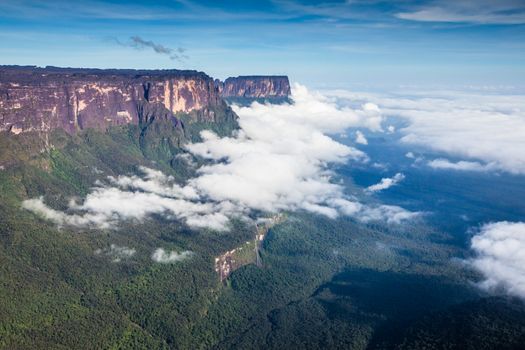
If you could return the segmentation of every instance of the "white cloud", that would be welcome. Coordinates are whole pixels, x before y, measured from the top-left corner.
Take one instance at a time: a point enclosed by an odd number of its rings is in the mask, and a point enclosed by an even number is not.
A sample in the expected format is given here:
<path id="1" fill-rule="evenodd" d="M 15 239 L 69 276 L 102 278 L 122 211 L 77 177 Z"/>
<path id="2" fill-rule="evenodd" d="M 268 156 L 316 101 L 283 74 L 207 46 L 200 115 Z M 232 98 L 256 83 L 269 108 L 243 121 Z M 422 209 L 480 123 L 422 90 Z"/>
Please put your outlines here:
<path id="1" fill-rule="evenodd" d="M 138 167 L 144 175 L 143 178 L 136 176 L 118 176 L 117 178 L 111 177 L 113 176 L 108 177 L 111 182 L 123 189 L 135 189 L 168 197 L 193 199 L 197 199 L 198 195 L 193 187 L 186 186 L 182 187 L 174 183 L 174 178 L 170 176 L 167 176 L 160 171 L 144 167 Z"/>
<path id="2" fill-rule="evenodd" d="M 334 217 L 334 210 L 329 208 L 330 199 L 342 197 L 342 186 L 330 182 L 331 176 L 326 167 L 330 163 L 343 163 L 350 159 L 357 161 L 368 159 L 363 152 L 337 142 L 325 134 L 339 132 L 350 127 L 366 127 L 373 130 L 381 130 L 382 117 L 377 106 L 373 104 L 364 104 L 360 110 L 339 107 L 336 103 L 317 93 L 311 93 L 305 87 L 295 84 L 293 90 L 293 105 L 264 105 L 256 103 L 249 107 L 234 107 L 235 111 L 240 117 L 241 130 L 236 137 L 220 138 L 209 132 L 202 132 L 203 142 L 187 146 L 194 155 L 217 161 L 226 161 L 200 168 L 198 177 L 190 181 L 190 185 L 196 188 L 207 197 L 216 201 L 229 200 L 243 207 L 268 211 L 303 209 Z"/>
<path id="3" fill-rule="evenodd" d="M 310 129 L 314 129 L 323 133 L 333 133 L 340 132 L 350 127 L 364 127 L 376 131 L 381 130 L 382 116 L 381 111 L 376 104 L 369 102 L 364 103 L 359 110 L 340 105 L 334 100 L 318 92 L 309 91 L 306 87 L 295 83 L 292 88 L 292 94 L 293 104 L 267 105 L 255 103 L 248 107 L 239 107 L 235 109 L 241 117 L 242 128 L 251 136 L 256 132 L 255 127 L 265 126 L 273 129 L 273 125 L 263 125 L 267 122 L 272 122 L 279 126 L 291 125 L 300 127 L 299 131 L 304 131 L 302 125 Z M 294 130 L 273 130 L 266 138 L 278 132 L 288 134 Z"/>
<path id="4" fill-rule="evenodd" d="M 176 156 L 177 159 L 180 159 L 186 163 L 189 167 L 194 168 L 197 166 L 196 162 L 194 161 L 192 156 L 190 154 L 186 153 L 181 153 Z"/>
<path id="5" fill-rule="evenodd" d="M 413 219 L 422 215 L 422 212 L 412 212 L 398 206 L 386 205 L 382 205 L 375 207 L 365 207 L 361 213 L 360 212 L 359 220 L 364 222 L 375 221 L 381 221 L 385 220 L 389 224 L 399 224 L 404 221 Z"/>
<path id="6" fill-rule="evenodd" d="M 136 251 L 134 248 L 131 248 L 123 246 L 119 246 L 115 244 L 111 244 L 109 248 L 103 249 L 97 249 L 94 254 L 103 254 L 108 256 L 111 257 L 113 262 L 120 262 L 124 259 L 127 259 L 135 255 Z"/>
<path id="7" fill-rule="evenodd" d="M 235 136 L 221 138 L 209 131 L 201 132 L 202 142 L 186 145 L 187 152 L 196 157 L 204 157 L 211 162 L 197 170 L 197 176 L 182 184 L 176 184 L 174 178 L 152 169 L 141 167 L 142 176 L 133 175 L 129 176 L 108 177 L 108 184 L 99 182 L 81 203 L 71 202 L 66 212 L 57 211 L 45 205 L 42 198 L 24 201 L 24 207 L 60 225 L 93 226 L 106 229 L 117 227 L 118 220 L 143 220 L 154 213 L 183 221 L 192 227 L 207 227 L 217 230 L 224 230 L 228 228 L 229 217 L 244 216 L 254 210 L 269 212 L 276 212 L 284 210 L 304 210 L 334 218 L 340 213 L 359 215 L 371 208 L 364 206 L 356 213 L 347 207 L 351 204 L 340 205 L 346 198 L 343 187 L 331 181 L 333 175 L 328 168 L 329 164 L 346 162 L 350 160 L 359 162 L 368 160 L 366 153 L 333 140 L 326 134 L 340 132 L 352 127 L 367 128 L 374 131 L 381 131 L 381 111 L 375 103 L 364 103 L 359 110 L 340 106 L 335 101 L 296 84 L 293 88 L 293 104 L 271 105 L 253 104 L 249 107 L 233 107 L 240 118 L 240 129 Z M 375 215 L 365 215 L 378 219 L 390 220 L 393 212 L 375 208 Z"/>
<path id="8" fill-rule="evenodd" d="M 446 169 L 464 171 L 485 171 L 492 170 L 496 168 L 493 163 L 489 164 L 482 164 L 478 162 L 464 161 L 452 162 L 446 159 L 440 158 L 428 162 L 428 166 L 429 166 L 435 169 Z"/>
<path id="9" fill-rule="evenodd" d="M 188 258 L 192 256 L 194 252 L 188 251 L 183 251 L 179 253 L 175 251 L 170 251 L 169 253 L 163 249 L 161 248 L 157 248 L 153 253 L 151 257 L 153 261 L 160 263 L 165 263 L 163 264 L 179 262 Z"/>
<path id="10" fill-rule="evenodd" d="M 412 212 L 398 206 L 388 205 L 381 205 L 375 206 L 365 205 L 356 201 L 339 198 L 331 201 L 331 205 L 344 215 L 355 217 L 357 220 L 365 223 L 375 221 L 385 221 L 389 224 L 400 224 L 405 221 L 414 219 L 421 216 L 422 212 Z"/>
<path id="11" fill-rule="evenodd" d="M 22 207 L 39 215 L 46 219 L 54 222 L 60 226 L 64 225 L 85 226 L 95 225 L 104 228 L 109 228 L 109 224 L 105 215 L 100 216 L 96 214 L 76 215 L 69 215 L 63 212 L 55 210 L 45 205 L 42 195 L 41 197 L 26 200 L 22 202 Z"/>
<path id="12" fill-rule="evenodd" d="M 368 141 L 362 132 L 358 130 L 357 132 L 356 130 L 356 135 L 355 142 L 359 144 L 368 145 Z"/>
<path id="13" fill-rule="evenodd" d="M 350 216 L 356 216 L 362 211 L 365 206 L 359 202 L 346 199 L 342 198 L 333 198 L 335 199 L 331 199 L 329 203 L 330 203 L 331 207 L 337 208 L 339 211 L 345 215 Z"/>
<path id="14" fill-rule="evenodd" d="M 397 184 L 405 178 L 405 175 L 401 173 L 397 173 L 391 178 L 382 178 L 380 182 L 376 184 L 370 186 L 365 189 L 369 192 L 378 192 L 389 188 Z"/>
<path id="15" fill-rule="evenodd" d="M 23 207 L 61 226 L 97 227 L 103 229 L 117 228 L 119 220 L 143 220 L 150 215 L 159 214 L 185 221 L 191 226 L 198 227 L 206 227 L 217 230 L 226 230 L 229 216 L 242 215 L 242 208 L 238 208 L 225 202 L 221 203 L 203 202 L 184 198 L 186 195 L 185 191 L 179 191 L 177 186 L 166 182 L 163 187 L 159 183 L 157 178 L 152 179 L 150 174 L 156 174 L 160 176 L 157 171 L 145 168 L 140 169 L 146 172 L 146 179 L 141 179 L 136 176 L 121 176 L 117 179 L 109 177 L 110 184 L 117 187 L 106 186 L 101 183 L 88 194 L 81 204 L 71 201 L 67 212 L 57 211 L 44 204 L 43 197 L 26 200 L 22 203 Z M 166 180 L 173 181 L 166 176 Z"/>
<path id="16" fill-rule="evenodd" d="M 470 159 L 478 159 L 490 165 L 486 170 L 493 170 L 497 168 L 513 173 L 525 173 L 525 113 L 525 99 L 521 96 L 507 96 L 460 94 L 452 95 L 446 98 L 424 98 L 411 101 L 399 101 L 398 105 L 390 109 L 392 113 L 408 118 L 411 124 L 403 130 L 404 136 L 401 141 L 408 143 L 424 145 L 436 150 L 443 151 L 458 156 Z"/>
<path id="17" fill-rule="evenodd" d="M 442 91 L 407 90 L 388 95 L 357 93 L 339 90 L 326 93 L 344 104 L 364 100 L 371 101 L 380 106 L 382 112 L 385 116 L 403 118 L 409 123 L 398 131 L 403 135 L 400 142 L 427 147 L 438 152 L 444 152 L 466 161 L 489 165 L 484 170 L 500 170 L 516 174 L 525 174 L 525 113 L 525 97 L 519 94 L 499 93 L 493 89 L 482 90 Z"/>
<path id="18" fill-rule="evenodd" d="M 413 159 L 415 158 L 415 156 L 413 152 L 407 152 L 405 155 L 406 158 Z"/>
<path id="19" fill-rule="evenodd" d="M 371 167 L 382 170 L 387 170 L 388 168 L 388 164 L 381 163 L 377 162 L 375 162 L 371 164 Z"/>
<path id="20" fill-rule="evenodd" d="M 484 225 L 478 234 L 471 239 L 471 247 L 477 256 L 470 260 L 470 264 L 484 275 L 486 279 L 480 284 L 483 288 L 491 290 L 502 288 L 510 294 L 525 298 L 525 223 L 521 222 L 508 222 L 504 221 Z"/>

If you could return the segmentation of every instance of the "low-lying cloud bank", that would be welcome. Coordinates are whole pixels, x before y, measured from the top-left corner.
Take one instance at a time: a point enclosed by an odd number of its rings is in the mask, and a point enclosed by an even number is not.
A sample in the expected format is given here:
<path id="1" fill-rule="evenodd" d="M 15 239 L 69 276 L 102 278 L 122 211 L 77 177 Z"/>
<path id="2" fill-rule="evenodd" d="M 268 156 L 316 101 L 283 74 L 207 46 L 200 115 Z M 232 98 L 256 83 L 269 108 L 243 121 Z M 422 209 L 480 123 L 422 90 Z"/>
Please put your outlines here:
<path id="1" fill-rule="evenodd" d="M 217 230 L 227 230 L 229 219 L 233 216 L 245 217 L 252 211 L 278 212 L 284 210 L 304 210 L 332 217 L 342 214 L 354 216 L 364 221 L 381 220 L 397 223 L 417 215 L 399 207 L 389 206 L 367 206 L 359 203 L 345 194 L 342 186 L 331 181 L 334 174 L 327 169 L 330 164 L 368 161 L 366 154 L 355 148 L 337 142 L 327 135 L 341 132 L 350 127 L 366 128 L 373 131 L 382 131 L 380 109 L 372 103 L 363 103 L 360 108 L 342 107 L 332 100 L 296 84 L 293 88 L 293 104 L 267 105 L 255 103 L 248 107 L 233 107 L 240 118 L 240 131 L 234 136 L 221 138 L 209 131 L 202 131 L 202 142 L 188 145 L 186 151 L 194 156 L 207 159 L 212 163 L 198 169 L 198 175 L 182 185 L 175 183 L 174 179 L 158 171 L 141 167 L 142 175 L 109 177 L 106 182 L 99 182 L 81 203 L 71 202 L 66 212 L 57 211 L 47 206 L 42 197 L 24 201 L 23 207 L 61 225 L 88 226 L 103 228 L 114 228 L 119 220 L 142 220 L 151 215 L 158 214 L 183 221 L 193 227 L 207 227 Z"/>
<path id="2" fill-rule="evenodd" d="M 471 239 L 471 247 L 477 256 L 470 260 L 470 264 L 484 275 L 486 279 L 479 285 L 484 288 L 490 290 L 501 288 L 510 294 L 518 297 L 525 298 L 525 223 L 521 222 L 508 222 L 504 221 L 484 225 L 478 234 Z"/>
<path id="3" fill-rule="evenodd" d="M 448 164 L 440 160 L 430 163 L 431 166 L 458 170 L 481 171 L 504 171 L 515 174 L 525 174 L 525 102 L 525 95 L 516 93 L 474 90 L 456 91 L 412 91 L 408 90 L 392 94 L 353 93 L 348 91 L 339 90 L 327 92 L 327 95 L 338 100 L 341 105 L 349 105 L 358 101 L 370 101 L 377 104 L 385 117 L 403 118 L 408 124 L 397 130 L 403 134 L 401 141 L 408 144 L 418 145 L 449 154 L 462 161 Z"/>
<path id="4" fill-rule="evenodd" d="M 380 182 L 376 184 L 370 186 L 366 188 L 366 191 L 371 192 L 377 192 L 388 189 L 389 188 L 396 185 L 400 182 L 405 179 L 405 175 L 401 173 L 397 173 L 391 178 L 382 178 Z"/>
<path id="5" fill-rule="evenodd" d="M 194 189 L 177 185 L 172 178 L 152 169 L 141 167 L 144 177 L 130 176 L 109 177 L 106 184 L 99 182 L 86 197 L 81 205 L 71 200 L 67 213 L 52 209 L 45 204 L 42 197 L 24 201 L 22 206 L 61 226 L 96 227 L 104 229 L 115 228 L 120 220 L 136 220 L 141 221 L 153 214 L 161 214 L 167 217 L 184 221 L 194 227 L 207 227 L 218 230 L 224 230 L 229 220 L 229 215 L 242 214 L 242 210 L 225 201 L 220 203 L 208 202 L 200 202 L 198 196 L 194 193 Z"/>
<path id="6" fill-rule="evenodd" d="M 449 93 L 439 97 L 427 98 L 419 98 L 411 101 L 401 100 L 397 103 L 392 103 L 385 112 L 396 114 L 408 118 L 411 124 L 401 131 L 406 135 L 402 138 L 402 142 L 422 145 L 460 157 L 466 158 L 464 162 L 455 163 L 455 170 L 493 171 L 497 170 L 509 172 L 515 174 L 525 174 L 525 106 L 525 98 L 521 95 L 497 95 L 491 94 L 483 95 L 472 93 Z"/>

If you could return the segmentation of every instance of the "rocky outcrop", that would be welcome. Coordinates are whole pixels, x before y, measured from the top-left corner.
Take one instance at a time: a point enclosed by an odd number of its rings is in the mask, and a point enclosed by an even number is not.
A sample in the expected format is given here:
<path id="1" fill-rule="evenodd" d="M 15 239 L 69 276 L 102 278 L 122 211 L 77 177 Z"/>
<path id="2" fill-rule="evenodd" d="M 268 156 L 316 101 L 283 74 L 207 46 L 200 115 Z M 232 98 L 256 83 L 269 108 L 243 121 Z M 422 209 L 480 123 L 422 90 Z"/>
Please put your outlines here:
<path id="1" fill-rule="evenodd" d="M 240 98 L 263 99 L 268 99 L 266 100 L 287 98 L 291 94 L 291 90 L 289 80 L 287 76 L 238 76 L 240 77 L 227 78 L 223 83 L 216 80 L 216 84 L 222 97 L 229 98 Z"/>
<path id="2" fill-rule="evenodd" d="M 224 103 L 212 78 L 201 72 L 173 70 L 114 70 L 80 69 L 48 67 L 44 68 L 11 66 L 0 66 L 0 130 L 6 130 L 16 134 L 29 131 L 39 131 L 44 132 L 59 128 L 71 133 L 87 128 L 103 129 L 109 126 L 133 123 L 138 124 L 140 111 L 144 103 L 162 107 L 164 111 L 173 114 L 181 112 L 198 116 L 205 121 L 214 122 L 216 108 Z"/>

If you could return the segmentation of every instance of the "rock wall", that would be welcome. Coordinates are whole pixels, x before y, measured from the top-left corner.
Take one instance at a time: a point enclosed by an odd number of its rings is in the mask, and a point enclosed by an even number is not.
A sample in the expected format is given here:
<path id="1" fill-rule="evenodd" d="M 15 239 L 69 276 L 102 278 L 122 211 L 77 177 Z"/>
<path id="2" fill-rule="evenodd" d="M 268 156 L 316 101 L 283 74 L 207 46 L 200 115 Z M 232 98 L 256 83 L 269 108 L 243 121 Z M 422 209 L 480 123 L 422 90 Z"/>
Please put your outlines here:
<path id="1" fill-rule="evenodd" d="M 212 78 L 203 73 L 195 71 L 163 70 L 108 70 L 57 68 L 53 67 L 39 68 L 34 67 L 0 66 L 0 130 L 6 130 L 16 134 L 29 131 L 49 131 L 56 128 L 61 128 L 71 133 L 87 128 L 104 129 L 111 125 L 138 123 L 138 108 L 141 103 L 148 103 L 163 106 L 172 113 L 200 111 L 199 115 L 213 119 L 212 108 L 224 103 Z"/>
<path id="2" fill-rule="evenodd" d="M 176 120 L 175 114 L 181 112 L 191 115 L 197 122 L 222 122 L 221 116 L 217 115 L 216 111 L 229 111 L 223 98 L 262 98 L 272 101 L 290 96 L 290 85 L 287 76 L 248 76 L 229 78 L 224 82 L 214 80 L 204 73 L 195 71 L 165 70 L 80 69 L 51 67 L 41 68 L 30 66 L 0 66 L 0 131 L 8 131 L 15 134 L 32 131 L 45 132 L 60 128 L 72 133 L 88 128 L 105 129 L 111 125 L 138 124 L 140 118 L 139 114 L 145 104 L 149 104 L 164 116 L 171 113 L 170 119 Z"/>
<path id="3" fill-rule="evenodd" d="M 238 76 L 240 77 L 227 78 L 223 83 L 216 80 L 216 84 L 222 97 L 228 98 L 233 97 L 252 98 L 256 99 L 261 98 L 269 99 L 276 98 L 285 98 L 291 95 L 291 90 L 289 80 L 287 76 Z"/>

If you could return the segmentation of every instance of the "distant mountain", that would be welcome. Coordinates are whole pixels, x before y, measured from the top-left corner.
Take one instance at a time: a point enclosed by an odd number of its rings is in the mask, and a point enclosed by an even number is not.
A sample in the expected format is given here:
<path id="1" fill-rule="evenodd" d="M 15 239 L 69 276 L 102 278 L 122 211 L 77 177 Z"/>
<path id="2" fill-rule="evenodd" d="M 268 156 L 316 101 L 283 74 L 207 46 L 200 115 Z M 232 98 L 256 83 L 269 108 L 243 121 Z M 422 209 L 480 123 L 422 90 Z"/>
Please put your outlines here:
<path id="1" fill-rule="evenodd" d="M 286 76 L 240 76 L 228 78 L 223 82 L 216 80 L 216 84 L 222 96 L 227 99 L 261 99 L 271 101 L 282 101 L 288 98 L 291 94 L 291 89 L 288 77 Z"/>
<path id="2" fill-rule="evenodd" d="M 291 94 L 291 90 L 289 80 L 287 76 L 240 76 L 236 77 L 231 77 L 226 79 L 221 88 L 220 91 L 223 97 L 238 97 L 261 98 L 278 98 L 287 97 Z"/>

